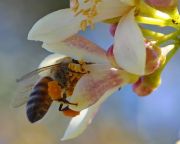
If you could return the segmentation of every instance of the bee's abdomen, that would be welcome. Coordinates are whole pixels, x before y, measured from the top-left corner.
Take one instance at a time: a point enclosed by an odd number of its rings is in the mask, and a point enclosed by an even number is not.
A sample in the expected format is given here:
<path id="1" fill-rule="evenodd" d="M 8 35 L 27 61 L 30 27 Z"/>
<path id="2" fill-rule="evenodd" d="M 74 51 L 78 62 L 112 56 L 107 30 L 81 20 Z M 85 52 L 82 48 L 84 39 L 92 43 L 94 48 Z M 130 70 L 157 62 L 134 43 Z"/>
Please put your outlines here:
<path id="1" fill-rule="evenodd" d="M 52 81 L 53 79 L 49 77 L 44 77 L 35 85 L 29 97 L 29 99 L 27 103 L 27 111 L 26 111 L 29 121 L 33 123 L 41 119 L 47 112 L 52 102 L 52 99 L 49 97 L 48 92 L 48 82 Z"/>

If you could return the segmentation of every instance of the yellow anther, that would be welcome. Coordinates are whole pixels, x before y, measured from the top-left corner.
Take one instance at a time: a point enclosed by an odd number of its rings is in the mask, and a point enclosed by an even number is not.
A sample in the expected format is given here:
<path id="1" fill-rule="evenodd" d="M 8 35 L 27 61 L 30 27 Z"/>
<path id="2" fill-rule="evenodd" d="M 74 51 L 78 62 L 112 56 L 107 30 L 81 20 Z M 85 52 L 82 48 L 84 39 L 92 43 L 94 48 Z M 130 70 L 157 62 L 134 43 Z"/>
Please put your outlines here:
<path id="1" fill-rule="evenodd" d="M 84 12 L 84 10 L 82 9 L 80 10 L 74 14 L 76 15 L 74 16 L 77 16 Z"/>
<path id="2" fill-rule="evenodd" d="M 103 0 L 85 0 L 82 2 L 87 3 L 91 4 L 89 5 L 91 6 L 85 9 L 81 9 L 79 3 L 79 1 L 77 0 L 71 0 L 72 6 L 71 6 L 74 12 L 76 12 L 75 15 L 76 16 L 81 14 L 82 15 L 86 17 L 85 19 L 81 21 L 80 26 L 81 30 L 85 31 L 88 25 L 90 25 L 93 30 L 94 26 L 93 21 L 94 17 L 96 17 L 98 13 L 97 10 L 97 5 Z"/>
<path id="3" fill-rule="evenodd" d="M 79 6 L 79 1 L 77 0 L 71 0 L 71 2 L 70 2 L 72 10 L 75 12 L 78 10 Z"/>
<path id="4" fill-rule="evenodd" d="M 81 21 L 80 27 L 82 31 L 85 31 L 87 26 L 88 25 L 87 20 L 82 20 L 84 21 Z"/>

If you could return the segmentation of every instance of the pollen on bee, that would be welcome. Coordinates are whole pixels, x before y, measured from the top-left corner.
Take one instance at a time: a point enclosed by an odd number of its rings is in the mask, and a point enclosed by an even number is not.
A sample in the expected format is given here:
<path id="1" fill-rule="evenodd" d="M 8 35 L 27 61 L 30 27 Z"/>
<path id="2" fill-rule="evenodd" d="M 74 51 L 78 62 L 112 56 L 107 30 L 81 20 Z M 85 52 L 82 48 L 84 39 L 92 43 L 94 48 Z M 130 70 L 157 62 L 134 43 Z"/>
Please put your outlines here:
<path id="1" fill-rule="evenodd" d="M 48 92 L 49 96 L 53 99 L 51 100 L 59 100 L 61 97 L 61 87 L 59 86 L 57 81 L 52 81 L 48 83 Z"/>
<path id="2" fill-rule="evenodd" d="M 86 64 L 84 61 L 79 61 L 78 60 L 79 64 L 74 63 L 70 63 L 68 66 L 68 68 L 72 71 L 83 74 L 89 73 L 87 72 L 89 71 L 85 68 Z"/>
<path id="3" fill-rule="evenodd" d="M 75 111 L 68 108 L 69 109 L 64 110 L 63 113 L 64 115 L 70 117 L 74 117 L 80 114 L 80 112 L 79 111 Z"/>

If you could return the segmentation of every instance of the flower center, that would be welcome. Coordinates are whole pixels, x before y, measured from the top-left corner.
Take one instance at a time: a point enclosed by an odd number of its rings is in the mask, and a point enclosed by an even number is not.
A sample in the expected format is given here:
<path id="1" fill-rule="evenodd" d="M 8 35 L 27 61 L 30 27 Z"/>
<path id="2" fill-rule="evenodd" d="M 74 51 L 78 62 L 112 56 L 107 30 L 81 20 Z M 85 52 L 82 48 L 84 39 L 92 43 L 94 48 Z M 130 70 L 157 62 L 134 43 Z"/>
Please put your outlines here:
<path id="1" fill-rule="evenodd" d="M 81 30 L 85 31 L 88 25 L 90 25 L 92 29 L 94 28 L 93 19 L 96 15 L 97 17 L 98 12 L 97 11 L 97 5 L 103 0 L 84 0 L 83 3 L 84 4 L 88 5 L 88 7 L 86 8 L 82 8 L 81 9 L 79 0 L 71 0 L 70 4 L 72 9 L 75 14 L 75 16 L 80 15 L 80 14 L 86 17 L 85 18 L 85 19 L 81 21 L 80 26 Z"/>

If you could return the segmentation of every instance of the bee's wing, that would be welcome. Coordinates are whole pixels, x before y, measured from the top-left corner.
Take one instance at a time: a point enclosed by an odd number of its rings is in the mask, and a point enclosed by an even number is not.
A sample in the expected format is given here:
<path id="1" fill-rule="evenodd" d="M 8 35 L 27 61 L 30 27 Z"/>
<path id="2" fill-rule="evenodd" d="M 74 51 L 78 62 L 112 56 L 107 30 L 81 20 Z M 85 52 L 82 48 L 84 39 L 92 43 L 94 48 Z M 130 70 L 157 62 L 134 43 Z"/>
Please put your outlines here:
<path id="1" fill-rule="evenodd" d="M 17 107 L 18 107 L 24 104 L 28 101 L 29 96 L 33 88 L 33 87 L 38 79 L 40 78 L 40 75 L 36 74 L 37 75 L 33 75 L 33 76 L 26 79 L 21 80 L 23 81 L 18 81 L 17 79 L 18 86 L 17 84 L 17 88 L 14 94 L 11 105 L 16 108 Z"/>
<path id="2" fill-rule="evenodd" d="M 59 66 L 59 64 L 56 64 L 52 65 L 40 68 L 33 71 L 25 75 L 19 79 L 17 80 L 18 86 L 14 96 L 12 100 L 12 101 L 11 105 L 16 108 L 17 107 L 18 107 L 24 104 L 28 101 L 29 97 L 30 94 L 33 88 L 36 83 L 41 77 L 50 76 L 51 76 L 51 71 L 52 73 L 53 68 L 55 68 Z"/>

